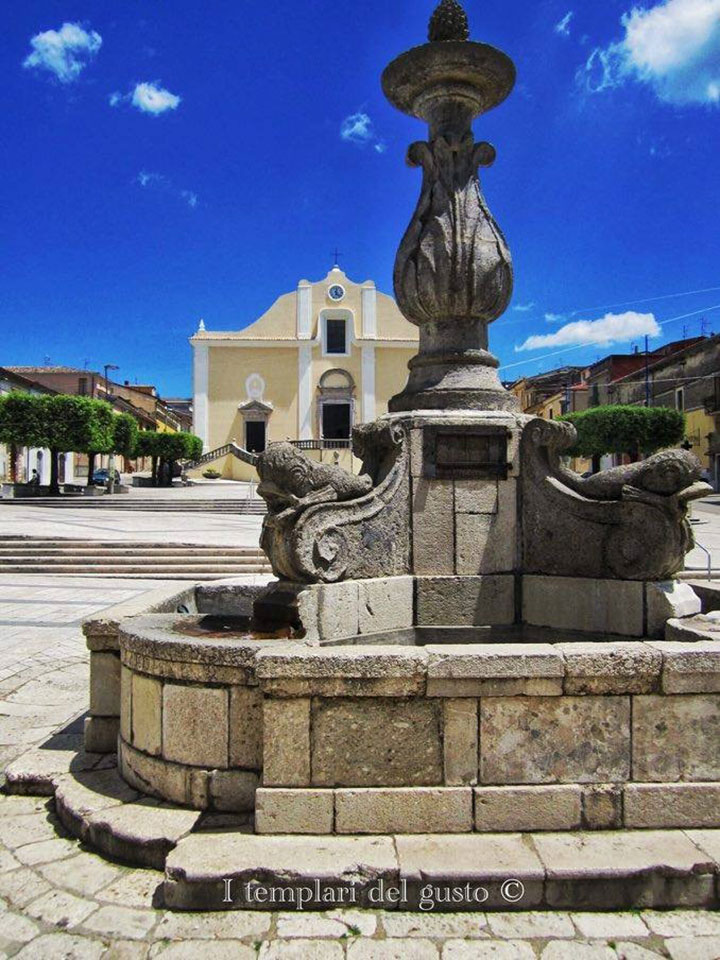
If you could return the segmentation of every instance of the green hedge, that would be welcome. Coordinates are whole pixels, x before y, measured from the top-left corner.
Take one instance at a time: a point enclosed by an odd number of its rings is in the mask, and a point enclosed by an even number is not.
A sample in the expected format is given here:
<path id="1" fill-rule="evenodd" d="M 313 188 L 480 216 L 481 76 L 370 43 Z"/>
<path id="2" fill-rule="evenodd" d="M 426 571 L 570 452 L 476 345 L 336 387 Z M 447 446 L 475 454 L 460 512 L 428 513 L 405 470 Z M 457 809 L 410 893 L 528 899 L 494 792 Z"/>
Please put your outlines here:
<path id="1" fill-rule="evenodd" d="M 680 411 L 664 407 L 644 407 L 628 405 L 605 405 L 591 408 L 585 411 L 566 415 L 561 418 L 573 424 L 577 431 L 578 437 L 576 445 L 568 453 L 572 456 L 597 457 L 612 453 L 634 455 L 651 453 L 657 450 L 672 446 L 682 441 L 685 431 L 685 415 Z"/>

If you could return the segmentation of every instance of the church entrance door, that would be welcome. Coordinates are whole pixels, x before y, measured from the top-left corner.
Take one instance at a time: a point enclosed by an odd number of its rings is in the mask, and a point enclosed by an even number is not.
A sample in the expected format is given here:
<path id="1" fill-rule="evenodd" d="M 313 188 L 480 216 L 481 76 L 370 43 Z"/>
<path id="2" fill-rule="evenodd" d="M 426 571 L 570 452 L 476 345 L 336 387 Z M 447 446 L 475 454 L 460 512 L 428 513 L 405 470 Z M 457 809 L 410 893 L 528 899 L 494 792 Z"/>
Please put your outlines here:
<path id="1" fill-rule="evenodd" d="M 324 402 L 322 406 L 322 435 L 324 440 L 346 440 L 350 438 L 351 415 L 350 403 L 341 402 L 333 403 Z"/>

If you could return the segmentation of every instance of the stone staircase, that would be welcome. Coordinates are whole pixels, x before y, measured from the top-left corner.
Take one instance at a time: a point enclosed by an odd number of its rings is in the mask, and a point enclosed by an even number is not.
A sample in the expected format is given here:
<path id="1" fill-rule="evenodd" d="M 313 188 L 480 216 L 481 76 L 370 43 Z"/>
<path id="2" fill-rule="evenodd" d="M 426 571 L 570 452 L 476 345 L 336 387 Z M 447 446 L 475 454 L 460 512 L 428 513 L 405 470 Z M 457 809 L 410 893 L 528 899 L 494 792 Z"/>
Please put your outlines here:
<path id="1" fill-rule="evenodd" d="M 89 497 L 69 495 L 58 497 L 39 497 L 12 499 L 0 499 L 0 506 L 5 507 L 47 507 L 57 509 L 106 509 L 132 511 L 214 513 L 241 515 L 263 515 L 267 512 L 265 502 L 258 498 L 234 498 L 212 499 L 183 497 L 181 492 L 177 498 L 139 497 L 131 495 L 120 495 Z"/>
<path id="2" fill-rule="evenodd" d="M 113 578 L 139 578 L 165 580 L 212 580 L 245 574 L 272 575 L 271 566 L 260 548 L 186 544 L 155 543 L 140 541 L 96 541 L 84 539 L 66 539 L 2 537 L 0 541 L 0 573 L 99 576 Z"/>

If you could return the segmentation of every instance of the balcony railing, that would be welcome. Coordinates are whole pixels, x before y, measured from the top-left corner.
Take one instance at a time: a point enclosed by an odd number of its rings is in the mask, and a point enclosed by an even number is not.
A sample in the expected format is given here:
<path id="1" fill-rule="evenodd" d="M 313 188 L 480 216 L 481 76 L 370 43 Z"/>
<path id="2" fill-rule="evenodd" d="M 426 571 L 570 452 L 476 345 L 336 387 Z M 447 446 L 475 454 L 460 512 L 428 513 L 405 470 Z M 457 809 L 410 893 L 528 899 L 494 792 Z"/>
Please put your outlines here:
<path id="1" fill-rule="evenodd" d="M 306 440 L 293 440 L 289 442 L 300 450 L 325 450 L 348 449 L 351 447 L 351 439 L 308 439 Z"/>

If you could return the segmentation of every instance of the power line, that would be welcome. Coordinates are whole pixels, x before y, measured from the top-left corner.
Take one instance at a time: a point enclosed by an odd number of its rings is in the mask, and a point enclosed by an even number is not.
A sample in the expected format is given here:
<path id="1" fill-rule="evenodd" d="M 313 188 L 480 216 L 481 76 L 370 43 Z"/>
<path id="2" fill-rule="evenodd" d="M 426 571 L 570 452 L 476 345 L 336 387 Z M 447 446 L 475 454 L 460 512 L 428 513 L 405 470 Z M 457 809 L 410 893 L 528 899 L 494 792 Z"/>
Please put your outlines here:
<path id="1" fill-rule="evenodd" d="M 596 306 L 579 308 L 565 313 L 557 315 L 558 319 L 573 317 L 581 313 L 586 313 L 623 306 L 629 306 L 635 304 L 654 302 L 717 291 L 720 290 L 720 286 L 701 289 L 645 298 L 638 298 L 631 300 Z M 503 329 L 511 325 L 528 322 L 528 318 L 524 317 L 510 319 L 504 318 L 502 322 Z"/>
<path id="2" fill-rule="evenodd" d="M 571 312 L 566 316 L 573 316 L 578 313 L 587 312 L 621 306 L 625 306 L 640 303 L 654 302 L 667 299 L 670 299 L 716 291 L 720 290 L 720 286 L 717 286 L 708 288 L 666 295 L 644 298 L 640 298 L 623 302 L 614 303 L 598 306 L 578 309 Z"/>
<path id="3" fill-rule="evenodd" d="M 594 346 L 598 345 L 596 341 L 589 341 L 584 343 L 573 346 L 568 346 L 560 350 L 533 358 L 501 366 L 498 370 L 504 370 L 562 355 L 567 352 Z M 720 309 L 720 304 L 708 307 L 682 315 L 664 320 L 657 324 L 661 326 L 684 319 Z"/>

